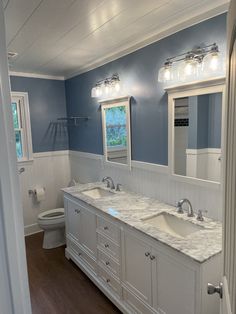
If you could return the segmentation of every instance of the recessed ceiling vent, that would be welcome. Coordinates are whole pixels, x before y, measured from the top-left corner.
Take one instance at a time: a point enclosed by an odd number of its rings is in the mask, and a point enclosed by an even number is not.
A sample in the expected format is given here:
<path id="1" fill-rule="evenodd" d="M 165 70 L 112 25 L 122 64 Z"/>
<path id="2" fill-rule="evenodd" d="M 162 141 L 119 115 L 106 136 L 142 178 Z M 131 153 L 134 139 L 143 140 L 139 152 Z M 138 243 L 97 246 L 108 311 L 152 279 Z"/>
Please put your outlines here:
<path id="1" fill-rule="evenodd" d="M 18 53 L 14 52 L 8 52 L 8 61 L 11 61 L 15 59 L 18 55 Z"/>

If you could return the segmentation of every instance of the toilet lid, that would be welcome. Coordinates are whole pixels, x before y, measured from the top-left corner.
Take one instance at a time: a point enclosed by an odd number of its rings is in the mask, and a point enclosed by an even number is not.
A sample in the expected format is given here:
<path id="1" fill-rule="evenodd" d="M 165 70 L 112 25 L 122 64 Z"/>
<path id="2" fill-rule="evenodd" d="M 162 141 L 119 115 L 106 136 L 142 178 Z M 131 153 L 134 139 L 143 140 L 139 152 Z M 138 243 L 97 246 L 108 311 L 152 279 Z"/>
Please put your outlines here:
<path id="1" fill-rule="evenodd" d="M 38 219 L 44 220 L 48 220 L 53 219 L 62 218 L 64 215 L 64 208 L 57 208 L 59 209 L 54 209 L 46 211 L 45 211 L 42 213 L 38 215 Z"/>

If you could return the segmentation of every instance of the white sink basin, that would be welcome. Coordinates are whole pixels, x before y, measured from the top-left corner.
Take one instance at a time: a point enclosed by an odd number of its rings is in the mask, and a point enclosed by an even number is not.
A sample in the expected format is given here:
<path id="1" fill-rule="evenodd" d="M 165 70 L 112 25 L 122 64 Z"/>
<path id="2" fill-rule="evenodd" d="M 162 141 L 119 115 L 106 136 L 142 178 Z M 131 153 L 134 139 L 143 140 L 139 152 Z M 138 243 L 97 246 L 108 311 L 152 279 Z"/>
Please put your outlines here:
<path id="1" fill-rule="evenodd" d="M 93 189 L 87 190 L 82 192 L 82 194 L 83 194 L 90 197 L 94 199 L 98 199 L 102 197 L 112 196 L 115 194 L 107 190 L 100 188 L 95 188 Z"/>
<path id="2" fill-rule="evenodd" d="M 157 227 L 163 231 L 170 234 L 171 235 L 179 238 L 183 238 L 193 233 L 203 229 L 204 227 L 197 225 L 194 224 L 188 221 L 183 220 L 175 216 L 171 215 L 167 213 L 162 213 L 149 218 L 145 218 L 141 220 L 149 224 L 154 227 Z"/>

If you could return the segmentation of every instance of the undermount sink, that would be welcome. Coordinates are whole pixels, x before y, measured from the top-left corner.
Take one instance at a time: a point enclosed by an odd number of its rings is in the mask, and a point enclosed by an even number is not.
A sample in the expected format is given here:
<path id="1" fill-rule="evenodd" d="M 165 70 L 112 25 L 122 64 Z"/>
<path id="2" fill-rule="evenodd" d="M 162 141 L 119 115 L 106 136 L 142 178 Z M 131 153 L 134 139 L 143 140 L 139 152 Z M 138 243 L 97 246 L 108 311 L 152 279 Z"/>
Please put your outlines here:
<path id="1" fill-rule="evenodd" d="M 181 219 L 175 216 L 171 215 L 167 213 L 163 213 L 147 218 L 143 218 L 142 221 L 143 221 L 154 227 L 157 227 L 163 231 L 175 237 L 182 238 L 183 238 L 193 233 L 203 229 L 203 227 Z"/>
<path id="2" fill-rule="evenodd" d="M 114 195 L 114 193 L 104 189 L 100 188 L 96 188 L 88 190 L 82 192 L 82 194 L 83 194 L 90 197 L 94 199 L 98 199 L 102 197 L 105 197 Z"/>

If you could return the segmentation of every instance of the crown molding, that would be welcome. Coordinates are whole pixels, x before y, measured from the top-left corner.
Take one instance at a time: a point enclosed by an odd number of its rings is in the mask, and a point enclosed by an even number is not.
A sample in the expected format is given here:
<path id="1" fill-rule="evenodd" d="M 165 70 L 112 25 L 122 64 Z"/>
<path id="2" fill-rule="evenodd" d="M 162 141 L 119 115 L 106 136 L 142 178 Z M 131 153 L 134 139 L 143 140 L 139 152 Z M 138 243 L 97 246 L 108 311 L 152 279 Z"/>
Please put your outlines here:
<path id="1" fill-rule="evenodd" d="M 186 18 L 181 22 L 176 25 L 174 21 L 172 25 L 169 24 L 168 27 L 159 33 L 152 34 L 147 36 L 141 42 L 137 42 L 132 44 L 128 43 L 119 50 L 114 53 L 109 54 L 104 57 L 99 59 L 95 62 L 93 62 L 81 68 L 69 73 L 65 73 L 65 80 L 69 79 L 81 74 L 97 68 L 127 55 L 138 50 L 180 31 L 195 25 L 209 19 L 224 13 L 228 12 L 229 3 L 225 3 L 205 12 L 197 14 L 195 10 L 194 16 Z"/>
<path id="2" fill-rule="evenodd" d="M 10 76 L 24 77 L 31 78 L 47 79 L 50 80 L 63 80 L 64 82 L 65 78 L 64 76 L 59 76 L 47 75 L 35 73 L 19 72 L 13 71 L 9 71 Z"/>

